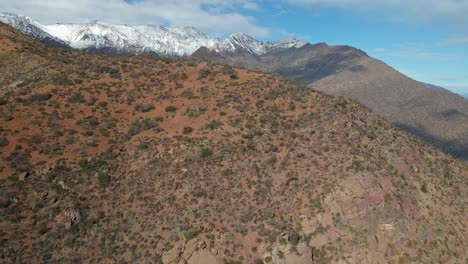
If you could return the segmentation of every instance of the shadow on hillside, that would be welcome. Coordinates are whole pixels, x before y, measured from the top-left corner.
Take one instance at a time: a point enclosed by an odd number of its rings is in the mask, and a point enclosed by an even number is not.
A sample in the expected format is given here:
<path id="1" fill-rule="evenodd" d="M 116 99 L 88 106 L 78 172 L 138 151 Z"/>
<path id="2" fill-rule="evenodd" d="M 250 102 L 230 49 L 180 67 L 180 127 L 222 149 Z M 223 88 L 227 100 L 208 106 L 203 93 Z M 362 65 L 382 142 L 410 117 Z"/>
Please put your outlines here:
<path id="1" fill-rule="evenodd" d="M 432 134 L 425 129 L 400 123 L 394 123 L 397 127 L 403 130 L 411 133 L 415 135 L 421 139 L 425 142 L 430 144 L 438 148 L 444 152 L 449 154 L 458 159 L 468 160 L 468 144 L 454 140 L 444 140 Z M 467 139 L 468 137 L 468 131 L 467 133 Z"/>

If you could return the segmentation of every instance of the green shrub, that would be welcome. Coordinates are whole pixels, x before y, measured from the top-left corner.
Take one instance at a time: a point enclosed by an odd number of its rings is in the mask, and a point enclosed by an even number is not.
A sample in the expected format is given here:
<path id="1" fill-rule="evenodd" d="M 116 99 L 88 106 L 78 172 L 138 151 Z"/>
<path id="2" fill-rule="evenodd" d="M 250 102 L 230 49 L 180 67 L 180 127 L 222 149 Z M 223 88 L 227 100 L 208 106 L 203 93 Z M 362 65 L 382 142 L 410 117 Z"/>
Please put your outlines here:
<path id="1" fill-rule="evenodd" d="M 293 246 L 297 246 L 297 245 L 299 242 L 301 238 L 299 234 L 295 231 L 291 231 L 289 234 L 289 241 Z"/>
<path id="2" fill-rule="evenodd" d="M 213 151 L 209 148 L 205 147 L 206 148 L 202 148 L 200 152 L 200 156 L 205 159 L 206 158 L 207 158 L 213 155 Z"/>
<path id="3" fill-rule="evenodd" d="M 166 112 L 176 112 L 177 111 L 177 107 L 176 106 L 172 106 L 171 104 L 171 106 L 167 106 L 165 109 Z"/>
<path id="4" fill-rule="evenodd" d="M 210 74 L 211 73 L 209 69 L 201 69 L 198 73 L 199 75 L 199 79 L 202 79 L 208 77 Z"/>
<path id="5" fill-rule="evenodd" d="M 6 137 L 0 137 L 0 148 L 2 148 L 8 146 L 9 142 Z"/>
<path id="6" fill-rule="evenodd" d="M 141 127 L 144 130 L 148 130 L 153 128 L 158 127 L 159 124 L 157 120 L 148 118 L 146 118 L 142 120 Z"/>
<path id="7" fill-rule="evenodd" d="M 188 229 L 188 230 L 183 231 L 184 236 L 186 239 L 188 241 L 192 239 L 197 237 L 199 233 L 197 230 L 192 229 Z"/>
<path id="8" fill-rule="evenodd" d="M 231 168 L 223 168 L 221 171 L 221 175 L 224 176 L 229 176 L 234 174 L 234 173 Z"/>
<path id="9" fill-rule="evenodd" d="M 221 122 L 216 120 L 213 120 L 209 122 L 206 126 L 207 128 L 212 129 L 216 129 L 224 126 L 225 125 Z"/>
<path id="10" fill-rule="evenodd" d="M 135 105 L 134 110 L 140 112 L 144 112 L 142 113 L 148 112 L 154 109 L 154 106 L 150 104 L 145 104 L 137 103 L 139 104 Z"/>
<path id="11" fill-rule="evenodd" d="M 86 101 L 82 94 L 79 92 L 75 92 L 73 95 L 68 98 L 68 102 L 71 103 L 85 103 Z"/>
<path id="12" fill-rule="evenodd" d="M 193 132 L 193 128 L 189 127 L 184 127 L 183 132 L 183 134 L 191 134 L 189 133 Z"/>
<path id="13" fill-rule="evenodd" d="M 6 98 L 2 98 L 4 97 L 0 98 L 0 105 L 6 105 L 8 103 L 8 99 Z"/>
<path id="14" fill-rule="evenodd" d="M 53 96 L 49 93 L 38 93 L 31 95 L 27 100 L 27 101 L 32 102 L 46 101 L 50 99 Z"/>
<path id="15" fill-rule="evenodd" d="M 97 173 L 97 178 L 100 186 L 104 188 L 108 186 L 109 186 L 111 178 L 110 177 L 106 172 L 102 172 L 102 171 Z"/>
<path id="16" fill-rule="evenodd" d="M 428 191 L 426 182 L 422 182 L 424 183 L 421 185 L 421 191 L 425 193 L 429 192 Z"/>
<path id="17" fill-rule="evenodd" d="M 30 143 L 35 144 L 35 145 L 43 143 L 45 140 L 42 136 L 38 135 L 33 135 L 32 137 L 31 135 L 30 142 Z"/>

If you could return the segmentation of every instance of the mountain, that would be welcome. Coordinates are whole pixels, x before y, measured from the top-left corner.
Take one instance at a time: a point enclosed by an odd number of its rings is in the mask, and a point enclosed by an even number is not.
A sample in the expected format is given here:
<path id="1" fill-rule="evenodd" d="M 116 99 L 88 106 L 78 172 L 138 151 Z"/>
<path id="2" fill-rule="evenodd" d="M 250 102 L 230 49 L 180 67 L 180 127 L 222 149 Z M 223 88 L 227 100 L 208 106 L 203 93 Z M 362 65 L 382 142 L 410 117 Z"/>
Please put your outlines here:
<path id="1" fill-rule="evenodd" d="M 194 58 L 208 59 L 260 71 L 271 73 L 277 73 L 296 80 L 302 83 L 308 84 L 347 68 L 358 69 L 353 67 L 356 60 L 367 56 L 364 52 L 348 46 L 341 46 L 331 47 L 322 42 L 314 45 L 303 43 L 304 44 L 294 46 L 294 48 L 285 47 L 272 49 L 260 54 L 254 53 L 239 49 L 239 52 L 227 51 L 221 51 L 214 49 L 203 47 L 196 51 L 192 56 Z"/>
<path id="2" fill-rule="evenodd" d="M 365 105 L 392 122 L 399 127 L 418 136 L 427 142 L 458 158 L 468 159 L 468 101 L 462 97 L 443 89 L 435 89 L 417 81 L 410 79 L 384 63 L 368 56 L 364 51 L 348 46 L 330 46 L 324 43 L 319 43 L 314 45 L 306 44 L 298 48 L 290 49 L 277 49 L 260 55 L 249 52 L 223 52 L 205 47 L 200 48 L 191 56 L 195 58 L 204 59 L 271 73 L 276 73 L 286 77 L 294 79 L 316 90 L 331 94 L 354 99 Z"/>
<path id="3" fill-rule="evenodd" d="M 419 82 L 429 88 L 442 91 L 450 91 L 440 86 L 435 85 L 427 83 L 421 82 Z"/>
<path id="4" fill-rule="evenodd" d="M 6 263 L 30 262 L 41 263 L 280 263 L 467 263 L 467 245 L 466 214 L 468 169 L 466 163 L 458 161 L 392 125 L 353 100 L 327 95 L 278 76 L 213 63 L 188 60 L 173 60 L 148 56 L 111 57 L 66 49 L 55 49 L 34 41 L 10 27 L 0 23 L 0 111 L 2 118 L 0 133 L 0 260 Z"/>
<path id="5" fill-rule="evenodd" d="M 427 142 L 458 158 L 468 159 L 468 102 L 462 97 L 445 90 L 434 91 L 433 87 L 408 78 L 389 66 L 368 56 L 364 51 L 348 46 L 330 46 L 324 43 L 310 44 L 294 39 L 289 39 L 264 43 L 242 33 L 233 34 L 223 39 L 211 38 L 193 27 L 174 28 L 150 25 L 131 26 L 127 25 L 116 25 L 95 21 L 84 24 L 66 24 L 42 25 L 22 16 L 6 21 L 31 36 L 31 31 L 23 30 L 23 24 L 15 21 L 26 21 L 42 32 L 36 34 L 54 36 L 74 48 L 94 53 L 117 54 L 156 54 L 168 57 L 188 57 L 206 59 L 262 72 L 275 73 L 298 81 L 316 90 L 357 100 L 392 122 L 399 127 L 418 136 Z"/>
<path id="6" fill-rule="evenodd" d="M 194 27 L 183 27 L 179 28 L 148 25 L 131 26 L 127 25 L 117 25 L 96 21 L 83 24 L 64 24 L 42 25 L 28 17 L 10 14 L 1 14 L 5 18 L 0 20 L 16 28 L 35 39 L 48 44 L 40 39 L 45 38 L 49 39 L 53 38 L 60 42 L 73 48 L 95 53 L 118 54 L 138 54 L 151 53 L 164 56 L 175 57 L 189 56 L 201 47 L 207 47 L 220 52 L 232 52 L 240 50 L 259 55 L 269 51 L 284 48 L 299 47 L 306 43 L 293 39 L 287 39 L 279 41 L 265 43 L 258 41 L 247 35 L 241 33 L 233 34 L 223 39 L 211 38 Z"/>
<path id="7" fill-rule="evenodd" d="M 199 31 L 191 27 L 177 28 L 173 28 L 149 25 L 138 26 L 118 25 L 114 25 L 96 21 L 85 24 L 57 24 L 44 26 L 50 33 L 68 43 L 71 47 L 82 50 L 102 53 L 119 54 L 132 53 L 136 54 L 149 53 L 154 53 L 165 56 L 185 56 L 191 54 L 200 46 L 213 46 L 215 41 Z"/>
<path id="8" fill-rule="evenodd" d="M 52 46 L 53 47 L 66 48 L 69 46 L 65 42 L 49 34 L 45 28 L 41 25 L 35 21 L 30 18 L 25 16 L 8 13 L 0 13 L 0 21 L 10 25 L 36 40 L 45 44 Z"/>

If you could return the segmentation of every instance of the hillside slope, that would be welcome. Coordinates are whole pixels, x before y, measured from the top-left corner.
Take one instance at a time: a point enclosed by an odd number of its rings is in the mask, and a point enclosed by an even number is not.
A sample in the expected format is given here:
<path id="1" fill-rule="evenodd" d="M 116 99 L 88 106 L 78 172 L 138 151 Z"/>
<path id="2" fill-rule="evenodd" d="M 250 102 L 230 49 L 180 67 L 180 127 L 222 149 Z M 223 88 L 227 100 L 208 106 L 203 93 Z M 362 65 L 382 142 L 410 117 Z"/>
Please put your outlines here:
<path id="1" fill-rule="evenodd" d="M 111 24 L 97 21 L 81 24 L 64 24 L 42 25 L 28 17 L 7 13 L 0 13 L 0 21 L 6 22 L 34 39 L 52 46 L 59 47 L 69 46 L 92 53 L 119 55 L 132 54 L 156 54 L 160 56 L 201 58 L 269 73 L 277 73 L 330 94 L 343 96 L 357 100 L 403 129 L 416 135 L 425 141 L 458 158 L 468 160 L 468 101 L 462 97 L 445 90 L 436 93 L 427 85 L 410 79 L 388 66 L 367 56 L 363 51 L 347 46 L 328 46 L 324 42 L 312 45 L 295 39 L 287 39 L 264 43 L 242 33 L 233 34 L 223 39 L 210 37 L 193 27 L 176 28 L 151 25 L 132 26 Z"/>
<path id="2" fill-rule="evenodd" d="M 349 100 L 323 94 L 279 77 L 205 62 L 174 61 L 142 56 L 116 58 L 50 48 L 35 42 L 8 26 L 0 23 L 0 113 L 3 119 L 0 134 L 0 260 L 6 263 L 38 262 L 145 263 L 318 263 L 342 262 L 357 263 L 419 262 L 463 263 L 467 261 L 467 166 L 393 126 L 361 105 Z"/>
<path id="3" fill-rule="evenodd" d="M 360 50 L 346 46 L 329 46 L 323 43 L 312 45 L 308 44 L 298 49 L 281 49 L 258 56 L 247 52 L 238 51 L 234 53 L 220 52 L 206 48 L 200 48 L 191 56 L 195 58 L 206 59 L 270 73 L 277 73 L 288 78 L 294 79 L 314 89 L 327 93 L 357 100 L 401 128 L 418 136 L 427 142 L 458 158 L 468 159 L 468 101 L 462 97 L 445 90 L 435 91 L 423 84 L 407 77 L 385 64 L 368 56 Z"/>

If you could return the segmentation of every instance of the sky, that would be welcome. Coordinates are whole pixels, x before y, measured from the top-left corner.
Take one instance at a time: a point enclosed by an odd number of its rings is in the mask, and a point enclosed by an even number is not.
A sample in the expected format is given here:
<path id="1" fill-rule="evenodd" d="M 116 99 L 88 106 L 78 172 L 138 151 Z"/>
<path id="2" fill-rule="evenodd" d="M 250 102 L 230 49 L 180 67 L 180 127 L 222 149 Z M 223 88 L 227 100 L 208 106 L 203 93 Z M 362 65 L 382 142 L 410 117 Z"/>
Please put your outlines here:
<path id="1" fill-rule="evenodd" d="M 82 0 L 78 1 L 62 0 L 0 0 L 0 12 L 11 12 L 28 16 L 44 24 L 63 22 L 75 23 L 96 20 L 121 24 L 158 24 L 170 26 L 195 26 L 209 35 L 221 37 L 236 32 L 243 32 L 263 41 L 276 40 L 289 37 L 294 37 L 311 43 L 324 42 L 330 45 L 348 45 L 361 49 L 373 57 L 383 61 L 411 78 L 443 87 L 460 94 L 468 95 L 468 0 L 99 0 Z"/>

